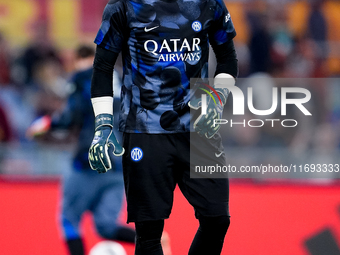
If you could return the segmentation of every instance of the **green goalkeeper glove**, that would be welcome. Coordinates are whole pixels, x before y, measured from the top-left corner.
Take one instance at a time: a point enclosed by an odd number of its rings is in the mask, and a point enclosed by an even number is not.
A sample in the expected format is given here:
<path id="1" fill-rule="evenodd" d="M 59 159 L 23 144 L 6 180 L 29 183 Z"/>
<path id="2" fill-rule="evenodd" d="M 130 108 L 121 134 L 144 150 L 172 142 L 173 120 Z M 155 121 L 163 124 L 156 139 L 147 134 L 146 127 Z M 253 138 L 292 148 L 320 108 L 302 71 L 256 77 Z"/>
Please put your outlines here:
<path id="1" fill-rule="evenodd" d="M 216 88 L 214 92 L 209 94 L 206 104 L 207 108 L 206 109 L 206 114 L 202 114 L 197 118 L 193 124 L 193 127 L 195 131 L 202 136 L 206 136 L 209 139 L 213 137 L 218 131 L 221 125 L 215 123 L 215 120 L 222 118 L 223 108 L 226 102 L 229 91 L 226 89 Z M 202 102 L 201 98 L 197 98 L 190 101 L 188 105 L 191 109 L 197 110 L 202 107 Z"/>
<path id="2" fill-rule="evenodd" d="M 109 154 L 109 149 L 113 148 L 113 155 L 120 156 L 124 154 L 124 148 L 120 145 L 115 136 L 113 132 L 113 115 L 109 114 L 99 114 L 95 119 L 95 132 L 93 140 L 89 150 L 89 161 L 91 168 L 99 173 L 104 173 L 113 168 L 112 167 L 111 160 Z"/>

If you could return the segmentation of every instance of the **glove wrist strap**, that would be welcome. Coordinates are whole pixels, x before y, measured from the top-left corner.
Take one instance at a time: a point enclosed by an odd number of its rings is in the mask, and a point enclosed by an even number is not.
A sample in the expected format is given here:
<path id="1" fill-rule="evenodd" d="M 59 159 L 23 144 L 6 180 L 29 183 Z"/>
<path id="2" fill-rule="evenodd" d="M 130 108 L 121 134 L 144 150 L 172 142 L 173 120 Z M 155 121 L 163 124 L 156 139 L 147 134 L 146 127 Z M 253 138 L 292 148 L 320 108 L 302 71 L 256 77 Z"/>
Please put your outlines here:
<path id="1" fill-rule="evenodd" d="M 113 128 L 113 116 L 112 114 L 108 114 L 104 113 L 106 114 L 100 114 L 95 117 L 95 130 L 103 126 L 108 126 L 112 128 Z"/>
<path id="2" fill-rule="evenodd" d="M 229 94 L 229 90 L 225 88 L 224 89 L 220 88 L 216 88 L 215 90 L 216 90 L 220 97 L 223 105 L 224 106 L 227 100 L 227 98 Z"/>

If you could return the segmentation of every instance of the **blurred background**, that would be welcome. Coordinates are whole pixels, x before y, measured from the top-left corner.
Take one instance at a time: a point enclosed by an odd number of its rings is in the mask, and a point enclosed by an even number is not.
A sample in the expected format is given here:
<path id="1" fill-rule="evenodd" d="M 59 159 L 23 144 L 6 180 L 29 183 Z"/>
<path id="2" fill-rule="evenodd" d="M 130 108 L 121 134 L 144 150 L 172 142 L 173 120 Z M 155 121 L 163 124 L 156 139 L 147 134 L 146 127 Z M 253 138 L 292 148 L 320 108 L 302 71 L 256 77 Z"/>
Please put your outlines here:
<path id="1" fill-rule="evenodd" d="M 29 254 L 66 254 L 57 222 L 60 195 L 59 190 L 60 179 L 64 172 L 70 171 L 70 162 L 76 139 L 70 136 L 65 143 L 65 132 L 55 133 L 55 137 L 33 141 L 26 138 L 25 133 L 30 124 L 40 116 L 59 112 L 74 89 L 68 80 L 75 68 L 75 48 L 80 44 L 92 44 L 99 27 L 106 0 L 0 0 L 0 234 L 0 253 L 6 255 Z M 241 81 L 248 81 L 256 77 L 263 79 L 254 100 L 261 103 L 270 89 L 289 77 L 301 81 L 313 95 L 308 107 L 313 114 L 312 118 L 303 118 L 291 110 L 290 114 L 300 121 L 299 126 L 293 129 L 277 128 L 222 128 L 227 157 L 233 165 L 276 164 L 340 164 L 340 151 L 340 18 L 340 0 L 321 1 L 268 0 L 264 1 L 241 0 L 226 2 L 237 32 L 235 43 L 239 61 Z M 231 180 L 231 207 L 232 223 L 227 236 L 223 254 L 252 255 L 280 254 L 329 255 L 340 255 L 340 191 L 339 172 L 316 177 L 304 175 L 297 179 L 288 175 L 260 178 L 250 173 Z M 170 235 L 174 255 L 186 254 L 197 225 L 193 217 L 193 211 L 177 189 L 173 214 L 166 224 L 166 228 Z M 88 251 L 100 239 L 93 230 L 90 216 L 85 218 L 83 228 L 86 234 L 86 243 Z M 133 246 L 124 244 L 129 254 L 133 254 Z M 186 226 L 188 232 L 178 231 L 181 225 Z M 257 86 L 252 83 L 255 92 Z M 125 216 L 123 211 L 122 222 Z"/>

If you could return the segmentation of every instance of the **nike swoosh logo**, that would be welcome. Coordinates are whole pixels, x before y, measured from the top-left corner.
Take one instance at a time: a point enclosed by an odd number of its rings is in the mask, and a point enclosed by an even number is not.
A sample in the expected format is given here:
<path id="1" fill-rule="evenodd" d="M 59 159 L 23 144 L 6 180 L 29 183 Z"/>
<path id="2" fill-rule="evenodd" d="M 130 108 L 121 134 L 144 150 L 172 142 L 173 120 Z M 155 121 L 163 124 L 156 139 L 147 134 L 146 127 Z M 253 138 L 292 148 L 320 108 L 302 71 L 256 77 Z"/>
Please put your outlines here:
<path id="1" fill-rule="evenodd" d="M 215 154 L 215 155 L 217 158 L 221 156 L 223 153 L 223 152 L 218 153 L 220 154 L 216 153 Z"/>
<path id="2" fill-rule="evenodd" d="M 145 27 L 144 30 L 146 32 L 148 32 L 155 29 L 159 27 L 160 26 L 156 26 L 154 27 L 149 28 Z"/>

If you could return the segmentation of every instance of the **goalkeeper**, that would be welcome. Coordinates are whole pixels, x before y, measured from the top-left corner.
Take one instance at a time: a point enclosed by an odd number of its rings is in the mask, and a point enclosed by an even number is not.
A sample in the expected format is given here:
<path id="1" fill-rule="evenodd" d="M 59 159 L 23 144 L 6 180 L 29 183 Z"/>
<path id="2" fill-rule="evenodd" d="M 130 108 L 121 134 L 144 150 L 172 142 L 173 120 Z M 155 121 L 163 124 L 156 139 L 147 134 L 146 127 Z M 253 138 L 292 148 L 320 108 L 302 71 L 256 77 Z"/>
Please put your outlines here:
<path id="1" fill-rule="evenodd" d="M 125 188 L 127 199 L 128 222 L 135 222 L 136 234 L 136 255 L 163 255 L 160 241 L 164 225 L 164 220 L 169 217 L 173 202 L 173 192 L 177 184 L 195 211 L 195 215 L 199 222 L 199 227 L 189 250 L 189 255 L 209 254 L 214 255 L 220 254 L 229 224 L 229 186 L 227 178 L 190 178 L 190 170 L 193 162 L 203 165 L 226 165 L 220 134 L 217 126 L 213 126 L 213 120 L 221 117 L 228 95 L 228 90 L 219 88 L 220 83 L 234 84 L 238 70 L 233 38 L 236 34 L 230 15 L 222 0 L 200 0 L 187 2 L 179 0 L 147 1 L 113 0 L 108 3 L 104 11 L 102 23 L 95 41 L 97 45 L 92 79 L 91 94 L 96 126 L 94 137 L 89 153 L 89 158 L 92 169 L 104 173 L 111 169 L 110 149 L 115 156 L 122 156 Z M 203 105 L 199 99 L 190 98 L 189 82 L 191 78 L 208 78 L 208 64 L 209 42 L 214 50 L 217 60 L 213 98 L 208 99 L 206 113 L 193 120 L 191 125 L 190 107 L 199 110 Z M 121 95 L 119 129 L 123 132 L 123 145 L 119 144 L 113 131 L 112 90 L 112 75 L 117 56 L 122 53 L 124 73 Z M 219 104 L 213 103 L 209 100 L 218 100 Z"/>

